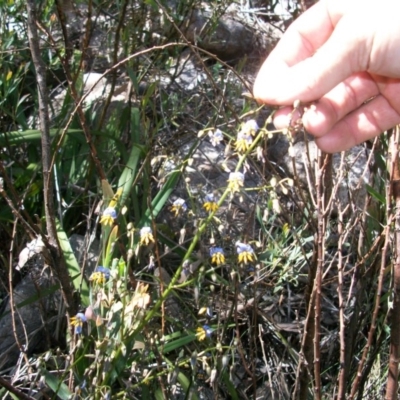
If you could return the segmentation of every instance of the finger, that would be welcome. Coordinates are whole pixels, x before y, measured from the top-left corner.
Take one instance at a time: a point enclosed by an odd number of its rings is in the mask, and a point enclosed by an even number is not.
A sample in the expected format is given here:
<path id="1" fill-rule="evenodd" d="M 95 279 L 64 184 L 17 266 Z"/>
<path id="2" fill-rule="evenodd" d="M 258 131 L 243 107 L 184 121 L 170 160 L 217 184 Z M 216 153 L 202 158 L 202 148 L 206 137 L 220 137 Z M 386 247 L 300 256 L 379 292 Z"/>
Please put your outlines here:
<path id="1" fill-rule="evenodd" d="M 351 45 L 346 45 L 347 35 L 343 26 L 344 31 L 337 29 L 320 50 L 315 53 L 312 57 L 300 62 L 292 67 L 285 67 L 281 64 L 277 63 L 272 67 L 267 64 L 263 66 L 256 80 L 254 91 L 255 97 L 269 104 L 278 104 L 287 105 L 291 104 L 296 100 L 307 102 L 313 101 L 321 97 L 338 84 L 349 77 L 355 72 L 362 70 L 358 65 L 358 54 L 363 51 L 362 43 L 354 41 Z"/>
<path id="2" fill-rule="evenodd" d="M 277 130 L 288 128 L 291 122 L 293 127 L 293 122 L 298 120 L 301 116 L 299 112 L 295 111 L 293 111 L 293 107 L 291 106 L 285 106 L 275 112 L 273 120 L 273 124 Z"/>
<path id="3" fill-rule="evenodd" d="M 358 31 L 353 12 L 343 17 L 346 8 L 341 1 L 334 2 L 322 1 L 303 15 L 303 19 L 284 35 L 281 41 L 265 62 L 260 71 L 255 83 L 254 92 L 255 97 L 268 104 L 292 104 L 296 99 L 306 102 L 316 100 L 352 74 L 367 68 L 367 60 L 361 56 L 368 53 L 364 30 Z M 313 21 L 313 18 L 319 18 L 318 22 Z"/>
<path id="4" fill-rule="evenodd" d="M 318 137 L 323 135 L 329 131 L 340 119 L 360 106 L 366 101 L 377 95 L 380 92 L 378 86 L 370 74 L 363 72 L 354 75 L 338 85 L 324 96 L 316 103 L 306 109 L 302 118 L 303 123 L 307 131 Z M 279 130 L 288 127 L 290 120 L 295 121 L 300 117 L 300 113 L 293 113 L 293 107 L 284 107 L 275 114 L 274 119 L 274 124 Z"/>
<path id="5" fill-rule="evenodd" d="M 294 23 L 292 23 L 279 42 L 264 63 L 259 72 L 255 83 L 253 92 L 256 98 L 271 104 L 280 104 L 274 101 L 274 91 L 270 87 L 276 77 L 283 79 L 290 67 L 313 55 L 318 48 L 329 38 L 334 28 L 326 9 L 325 2 L 321 1 L 312 7 L 305 13 L 300 16 Z"/>
<path id="6" fill-rule="evenodd" d="M 334 125 L 348 114 L 357 109 L 364 103 L 379 94 L 379 88 L 377 84 L 370 74 L 363 72 L 354 75 L 338 85 L 324 96 L 314 105 L 308 108 L 305 112 L 302 119 L 304 126 L 308 132 L 318 137 L 325 135 Z"/>
<path id="7" fill-rule="evenodd" d="M 339 16 L 332 18 L 328 10 L 327 1 L 320 1 L 303 14 L 295 21 L 291 24 L 267 60 L 271 60 L 271 64 L 279 61 L 288 68 L 312 56 L 329 38 L 333 31 Z"/>
<path id="8" fill-rule="evenodd" d="M 324 151 L 330 153 L 346 150 L 367 140 L 371 139 L 400 122 L 400 112 L 395 110 L 384 96 L 380 95 L 348 115 L 337 123 L 328 133 L 321 137 L 316 139 L 317 145 Z"/>

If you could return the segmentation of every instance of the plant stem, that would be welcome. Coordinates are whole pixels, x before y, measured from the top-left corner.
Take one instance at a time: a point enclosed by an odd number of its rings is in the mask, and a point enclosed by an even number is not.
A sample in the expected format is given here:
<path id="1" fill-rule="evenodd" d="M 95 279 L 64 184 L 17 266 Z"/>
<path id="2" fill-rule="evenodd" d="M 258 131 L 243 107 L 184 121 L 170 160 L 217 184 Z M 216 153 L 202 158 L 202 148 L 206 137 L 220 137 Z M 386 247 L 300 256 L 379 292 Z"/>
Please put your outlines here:
<path id="1" fill-rule="evenodd" d="M 43 176 L 43 185 L 44 205 L 50 257 L 50 265 L 55 271 L 60 281 L 65 302 L 68 309 L 73 306 L 73 294 L 71 282 L 60 249 L 57 236 L 57 232 L 55 220 L 55 211 L 53 194 L 54 192 L 54 187 L 51 164 L 52 159 L 49 117 L 49 105 L 48 90 L 46 80 L 46 68 L 43 60 L 41 54 L 37 29 L 37 23 L 36 6 L 34 0 L 27 0 L 27 10 L 28 16 L 27 21 L 29 46 L 31 51 L 33 63 L 35 68 L 38 91 L 39 114 L 41 135 L 42 160 Z"/>
<path id="2" fill-rule="evenodd" d="M 396 255 L 395 262 L 393 268 L 393 308 L 391 314 L 391 328 L 390 347 L 389 366 L 386 395 L 385 400 L 397 400 L 399 368 L 400 346 L 400 172 L 398 156 L 398 146 L 400 134 L 400 127 L 397 126 L 391 142 L 391 183 L 392 195 L 395 202 L 395 246 L 394 250 Z"/>
<path id="3" fill-rule="evenodd" d="M 181 263 L 168 286 L 163 292 L 159 299 L 151 310 L 146 315 L 146 316 L 136 329 L 133 335 L 135 335 L 142 330 L 145 325 L 149 322 L 154 315 L 161 307 L 168 295 L 172 291 L 180 277 L 185 261 L 189 259 L 202 235 L 206 228 L 213 219 L 216 212 L 215 210 L 207 217 L 194 236 L 192 241 Z M 247 157 L 254 149 L 259 141 L 263 137 L 264 133 L 262 130 L 257 136 L 250 147 L 244 154 L 240 156 L 238 163 L 235 169 L 236 172 L 239 171 Z M 218 207 L 224 202 L 226 198 L 231 192 L 230 188 L 227 188 L 221 196 L 218 203 Z"/>

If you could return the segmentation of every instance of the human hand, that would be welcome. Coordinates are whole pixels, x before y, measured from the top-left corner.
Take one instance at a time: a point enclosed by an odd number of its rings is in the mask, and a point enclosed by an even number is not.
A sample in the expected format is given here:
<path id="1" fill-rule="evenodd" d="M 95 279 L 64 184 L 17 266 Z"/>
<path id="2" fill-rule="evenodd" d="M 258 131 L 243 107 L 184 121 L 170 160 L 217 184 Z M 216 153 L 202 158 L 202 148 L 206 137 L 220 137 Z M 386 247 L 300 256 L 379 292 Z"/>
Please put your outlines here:
<path id="1" fill-rule="evenodd" d="M 327 152 L 341 151 L 374 137 L 400 122 L 400 25 L 398 21 L 400 13 L 400 0 L 382 0 L 378 3 L 373 0 L 321 0 L 302 15 L 291 25 L 263 65 L 257 77 L 254 87 L 254 96 L 259 100 L 268 104 L 287 106 L 277 111 L 274 121 L 277 128 L 287 127 L 294 102 L 298 99 L 302 102 L 315 102 L 315 106 L 307 108 L 302 118 L 305 129 L 316 137 L 316 142 L 321 149 Z"/>

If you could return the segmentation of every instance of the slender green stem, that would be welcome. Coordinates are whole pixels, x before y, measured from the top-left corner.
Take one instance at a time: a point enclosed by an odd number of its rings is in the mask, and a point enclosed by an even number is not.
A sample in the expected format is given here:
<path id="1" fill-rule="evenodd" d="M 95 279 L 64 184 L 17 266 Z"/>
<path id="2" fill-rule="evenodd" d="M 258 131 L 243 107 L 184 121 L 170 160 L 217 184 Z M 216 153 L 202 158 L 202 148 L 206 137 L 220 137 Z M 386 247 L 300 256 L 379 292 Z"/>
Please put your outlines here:
<path id="1" fill-rule="evenodd" d="M 153 318 L 155 314 L 161 307 L 163 303 L 174 288 L 176 284 L 181 276 L 182 271 L 185 261 L 189 259 L 207 226 L 208 226 L 214 217 L 217 210 L 215 210 L 206 218 L 194 236 L 192 241 L 180 265 L 176 271 L 171 281 L 162 294 L 156 303 L 146 315 L 142 322 L 138 326 L 133 334 L 134 335 L 141 331 L 148 322 Z M 241 168 L 248 155 L 253 151 L 259 141 L 264 135 L 263 129 L 256 137 L 247 151 L 240 156 L 238 163 L 234 172 L 238 172 Z M 220 207 L 231 192 L 231 188 L 227 187 L 221 196 L 218 202 L 218 208 Z"/>

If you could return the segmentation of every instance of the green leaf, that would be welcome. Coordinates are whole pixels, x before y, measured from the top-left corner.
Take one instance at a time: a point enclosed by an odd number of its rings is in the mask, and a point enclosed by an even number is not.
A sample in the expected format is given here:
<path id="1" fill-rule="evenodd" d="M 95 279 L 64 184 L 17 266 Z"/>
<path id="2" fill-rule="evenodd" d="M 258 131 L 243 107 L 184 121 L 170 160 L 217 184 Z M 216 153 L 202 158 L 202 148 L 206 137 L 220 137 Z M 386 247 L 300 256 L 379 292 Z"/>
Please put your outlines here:
<path id="1" fill-rule="evenodd" d="M 181 372 L 178 373 L 178 377 L 177 379 L 180 384 L 184 390 L 184 391 L 187 397 L 190 389 L 191 383 L 191 381 Z M 190 398 L 193 400 L 198 400 L 199 398 L 195 392 L 193 392 Z"/>
<path id="2" fill-rule="evenodd" d="M 54 393 L 62 400 L 68 400 L 71 398 L 72 394 L 69 390 L 66 384 L 65 384 L 60 380 L 53 375 L 49 373 L 46 369 L 42 368 L 40 368 L 40 375 L 45 378 L 45 382 Z"/>
<path id="3" fill-rule="evenodd" d="M 4 146 L 7 145 L 13 145 L 25 143 L 31 141 L 41 141 L 41 130 L 26 130 L 24 131 L 17 131 L 4 133 L 0 133 L 0 145 Z M 69 129 L 66 134 L 74 135 L 75 138 L 79 139 L 83 142 L 85 142 L 85 138 L 81 129 Z M 50 129 L 50 136 L 53 137 L 60 133 L 60 129 Z"/>
<path id="4" fill-rule="evenodd" d="M 136 74 L 134 70 L 131 67 L 127 66 L 127 71 L 129 78 L 130 78 L 136 93 L 139 93 L 139 86 Z"/>
<path id="5" fill-rule="evenodd" d="M 229 377 L 229 375 L 225 370 L 222 375 L 222 379 L 225 384 L 228 391 L 232 400 L 239 400 L 239 397 L 235 388 Z"/>
<path id="6" fill-rule="evenodd" d="M 165 354 L 172 351 L 176 349 L 178 349 L 196 340 L 196 336 L 195 334 L 191 334 L 186 336 L 181 337 L 178 339 L 168 343 L 160 347 L 160 352 L 162 349 L 163 354 Z"/>
<path id="7" fill-rule="evenodd" d="M 144 384 L 142 385 L 141 386 L 141 392 L 142 400 L 153 400 L 153 397 L 151 396 L 149 386 L 145 384 Z"/>
<path id="8" fill-rule="evenodd" d="M 376 191 L 374 188 L 367 184 L 366 183 L 366 188 L 368 193 L 375 199 L 382 204 L 386 204 L 386 200 L 385 196 Z"/>
<path id="9" fill-rule="evenodd" d="M 123 206 L 126 202 L 126 201 L 132 190 L 133 184 L 136 178 L 138 164 L 141 158 L 141 155 L 144 154 L 143 149 L 135 145 L 131 148 L 131 152 L 127 164 L 122 173 L 119 180 L 118 187 L 123 187 L 123 192 L 121 196 L 120 205 Z"/>
<path id="10" fill-rule="evenodd" d="M 155 197 L 152 202 L 152 210 L 147 209 L 144 216 L 139 223 L 139 227 L 150 226 L 152 219 L 156 218 L 159 213 L 162 209 L 168 200 L 176 186 L 177 183 L 181 175 L 181 171 L 175 171 L 171 173 L 169 178 L 165 184 Z"/>
<path id="11" fill-rule="evenodd" d="M 112 257 L 115 244 L 118 238 L 118 234 L 119 228 L 118 230 L 118 225 L 115 225 L 112 229 L 110 234 L 109 235 L 106 248 L 106 252 L 104 260 L 104 267 L 108 268 L 111 262 Z"/>
<path id="12" fill-rule="evenodd" d="M 154 83 L 149 84 L 142 98 L 142 104 L 143 108 L 147 106 L 155 91 L 156 91 L 158 84 L 157 86 L 156 82 L 152 82 Z"/>
<path id="13" fill-rule="evenodd" d="M 165 400 L 163 393 L 161 388 L 160 387 L 156 389 L 154 394 L 154 398 L 157 400 Z"/>
<path id="14" fill-rule="evenodd" d="M 24 131 L 14 131 L 5 133 L 0 131 L 0 145 L 5 146 L 10 145 L 14 145 L 25 144 L 26 142 L 37 141 L 41 140 L 41 130 L 26 130 Z M 82 144 L 86 144 L 86 139 L 84 133 L 82 129 L 75 129 L 71 128 L 66 131 L 67 137 L 71 138 L 77 141 Z M 111 140 L 118 144 L 120 141 L 120 139 L 114 137 L 106 132 L 102 131 L 91 131 L 92 136 L 96 136 Z M 50 129 L 50 136 L 54 137 L 60 134 L 63 131 L 60 129 Z"/>
<path id="15" fill-rule="evenodd" d="M 56 224 L 57 229 L 57 233 L 61 248 L 67 268 L 73 284 L 74 288 L 80 293 L 81 297 L 81 301 L 82 305 L 87 306 L 89 305 L 89 289 L 87 284 L 82 274 L 78 263 L 73 252 L 67 236 L 61 227 L 58 220 Z"/>
<path id="16" fill-rule="evenodd" d="M 123 192 L 120 201 L 120 206 L 124 206 L 129 196 L 132 192 L 132 187 L 137 177 L 137 171 L 139 163 L 145 155 L 145 150 L 140 144 L 140 118 L 139 109 L 133 108 L 131 112 L 130 118 L 131 124 L 130 128 L 131 136 L 131 141 L 133 145 L 128 159 L 125 167 L 120 177 L 118 184 L 118 188 L 123 187 Z"/>
<path id="17" fill-rule="evenodd" d="M 181 169 L 176 169 L 178 170 L 173 171 L 164 185 L 153 200 L 151 204 L 151 209 L 147 209 L 143 217 L 139 223 L 139 227 L 150 226 L 151 221 L 156 218 L 159 213 L 162 209 L 168 200 L 176 186 L 181 176 Z M 189 150 L 185 158 L 184 164 L 192 155 L 196 149 L 198 145 L 199 141 L 196 141 Z"/>

